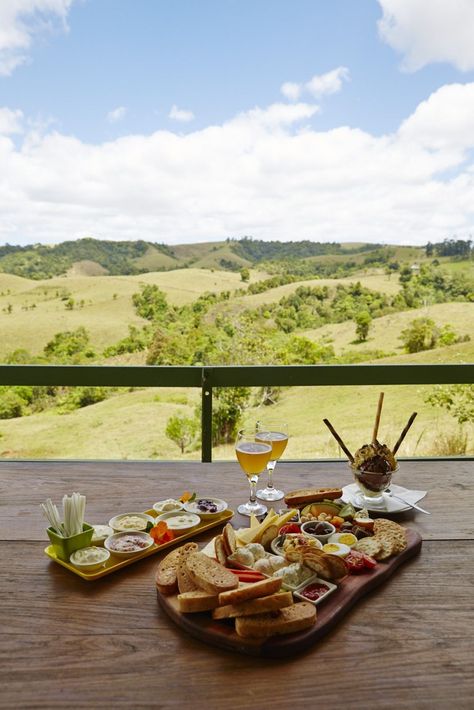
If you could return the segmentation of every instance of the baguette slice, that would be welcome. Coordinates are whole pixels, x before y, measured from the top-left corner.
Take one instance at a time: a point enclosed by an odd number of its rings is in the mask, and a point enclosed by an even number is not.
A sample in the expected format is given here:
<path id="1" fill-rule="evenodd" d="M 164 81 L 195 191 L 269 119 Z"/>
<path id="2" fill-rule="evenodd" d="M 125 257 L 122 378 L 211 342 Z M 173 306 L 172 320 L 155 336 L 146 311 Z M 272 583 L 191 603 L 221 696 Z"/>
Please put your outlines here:
<path id="1" fill-rule="evenodd" d="M 212 610 L 218 606 L 218 596 L 201 590 L 194 590 L 179 594 L 177 598 L 178 599 L 179 611 L 182 613 L 194 613 Z"/>
<path id="2" fill-rule="evenodd" d="M 214 541 L 215 551 L 215 556 L 217 560 L 221 565 L 225 567 L 227 563 L 227 555 L 223 535 L 217 535 Z"/>
<path id="3" fill-rule="evenodd" d="M 313 489 L 301 489 L 289 492 L 285 496 L 285 501 L 288 506 L 303 506 L 310 503 L 322 501 L 326 499 L 330 500 L 334 500 L 342 496 L 342 488 L 315 488 Z"/>
<path id="4" fill-rule="evenodd" d="M 226 555 L 228 556 L 232 554 L 236 551 L 237 547 L 237 542 L 235 533 L 234 529 L 230 523 L 227 523 L 224 527 L 222 533 Z"/>
<path id="5" fill-rule="evenodd" d="M 180 554 L 178 558 L 177 577 L 177 581 L 179 593 L 184 593 L 197 590 L 198 588 L 192 579 L 186 567 L 186 560 L 188 555 L 196 551 L 195 549 L 189 550 L 186 546 L 182 546 L 179 550 Z"/>
<path id="6" fill-rule="evenodd" d="M 198 547 L 196 543 L 188 543 L 175 549 L 163 558 L 158 565 L 155 575 L 155 580 L 157 588 L 160 592 L 166 595 L 170 595 L 176 592 L 178 588 L 177 577 L 177 573 L 180 557 L 182 552 L 188 555 L 197 551 Z"/>
<path id="7" fill-rule="evenodd" d="M 241 637 L 259 639 L 265 639 L 275 635 L 282 635 L 304 630 L 314 625 L 316 621 L 316 607 L 309 602 L 299 602 L 281 610 L 276 614 L 271 612 L 254 616 L 242 617 L 236 618 L 235 625 L 237 634 Z"/>
<path id="8" fill-rule="evenodd" d="M 211 594 L 218 594 L 225 591 L 236 589 L 239 583 L 237 576 L 224 567 L 215 560 L 200 552 L 195 552 L 187 557 L 186 563 L 188 571 L 194 583 L 201 589 Z"/>
<path id="9" fill-rule="evenodd" d="M 280 592 L 272 595 L 249 600 L 238 604 L 232 604 L 216 607 L 212 613 L 213 619 L 223 619 L 254 615 L 266 612 L 273 612 L 293 604 L 293 600 L 291 592 Z"/>
<path id="10" fill-rule="evenodd" d="M 239 604 L 249 600 L 274 594 L 280 590 L 282 583 L 282 578 L 270 578 L 244 586 L 238 588 L 231 591 L 226 591 L 219 594 L 219 605 L 230 604 Z"/>

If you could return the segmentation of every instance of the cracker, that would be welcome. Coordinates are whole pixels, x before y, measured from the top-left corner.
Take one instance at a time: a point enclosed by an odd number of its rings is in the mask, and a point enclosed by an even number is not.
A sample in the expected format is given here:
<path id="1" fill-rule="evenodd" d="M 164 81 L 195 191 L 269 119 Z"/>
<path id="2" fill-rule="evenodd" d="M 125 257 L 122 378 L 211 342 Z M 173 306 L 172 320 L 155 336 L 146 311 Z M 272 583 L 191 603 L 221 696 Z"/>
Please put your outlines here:
<path id="1" fill-rule="evenodd" d="M 353 549 L 364 553 L 374 558 L 382 549 L 382 545 L 378 538 L 374 536 L 375 537 L 366 537 L 361 539 L 355 544 Z"/>
<path id="2" fill-rule="evenodd" d="M 380 533 L 376 538 L 381 545 L 381 551 L 374 556 L 376 560 L 384 560 L 389 558 L 394 552 L 394 545 L 392 539 L 384 534 L 385 533 Z"/>

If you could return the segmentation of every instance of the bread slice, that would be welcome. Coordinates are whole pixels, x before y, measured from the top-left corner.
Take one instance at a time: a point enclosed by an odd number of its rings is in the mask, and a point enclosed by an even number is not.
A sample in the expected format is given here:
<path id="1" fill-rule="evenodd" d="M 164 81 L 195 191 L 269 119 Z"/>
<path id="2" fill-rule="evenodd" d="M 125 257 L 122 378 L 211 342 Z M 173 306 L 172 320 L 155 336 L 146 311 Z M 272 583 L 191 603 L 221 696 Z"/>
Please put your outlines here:
<path id="1" fill-rule="evenodd" d="M 224 568 L 227 564 L 227 555 L 224 542 L 224 539 L 222 535 L 217 535 L 214 541 L 215 551 L 215 556 L 217 560 Z"/>
<path id="2" fill-rule="evenodd" d="M 178 590 L 177 573 L 180 556 L 185 551 L 186 555 L 196 552 L 198 549 L 197 543 L 188 543 L 175 549 L 163 558 L 158 565 L 155 575 L 156 588 L 163 594 L 170 595 L 174 593 Z"/>
<path id="3" fill-rule="evenodd" d="M 193 581 L 199 588 L 212 594 L 218 594 L 225 591 L 236 589 L 239 583 L 236 575 L 220 564 L 215 560 L 200 552 L 196 552 L 188 556 L 186 561 L 187 569 Z"/>
<path id="4" fill-rule="evenodd" d="M 293 601 L 291 592 L 280 592 L 271 595 L 245 601 L 239 604 L 229 604 L 215 608 L 212 615 L 214 619 L 222 619 L 253 615 L 265 612 L 273 612 L 292 605 Z"/>
<path id="5" fill-rule="evenodd" d="M 230 523 L 227 523 L 224 527 L 222 533 L 226 555 L 228 556 L 232 554 L 236 551 L 237 547 L 237 542 L 235 533 L 234 529 Z"/>
<path id="6" fill-rule="evenodd" d="M 177 600 L 178 598 L 179 611 L 182 613 L 194 613 L 212 610 L 218 606 L 218 595 L 210 594 L 202 590 L 196 590 L 187 592 L 178 595 Z"/>
<path id="7" fill-rule="evenodd" d="M 314 625 L 316 621 L 316 607 L 309 602 L 300 602 L 288 607 L 282 609 L 277 613 L 268 613 L 245 617 L 237 617 L 235 623 L 236 632 L 240 637 L 259 639 L 263 640 L 275 635 L 282 635 L 302 631 Z"/>
<path id="8" fill-rule="evenodd" d="M 250 584 L 231 591 L 226 591 L 219 594 L 219 605 L 230 604 L 239 604 L 248 600 L 266 596 L 276 593 L 280 590 L 282 583 L 282 579 L 280 578 L 274 577 Z"/>
<path id="9" fill-rule="evenodd" d="M 178 589 L 180 593 L 184 593 L 197 590 L 198 588 L 192 579 L 187 569 L 186 560 L 189 554 L 196 551 L 195 549 L 189 550 L 185 545 L 184 547 L 179 548 L 180 554 L 178 558 L 177 579 Z"/>
<path id="10" fill-rule="evenodd" d="M 325 500 L 334 500 L 342 496 L 342 488 L 310 488 L 308 489 L 300 489 L 290 492 L 285 495 L 285 502 L 289 507 L 296 506 L 303 506 L 313 502 L 319 502 Z"/>

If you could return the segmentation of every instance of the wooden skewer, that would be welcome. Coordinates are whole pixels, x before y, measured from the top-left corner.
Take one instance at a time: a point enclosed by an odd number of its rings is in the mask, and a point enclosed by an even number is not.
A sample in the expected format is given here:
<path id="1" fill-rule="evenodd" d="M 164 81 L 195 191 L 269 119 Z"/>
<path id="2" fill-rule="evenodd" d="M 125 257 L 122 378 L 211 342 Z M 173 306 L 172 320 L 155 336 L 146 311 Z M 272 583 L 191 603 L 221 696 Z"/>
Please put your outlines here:
<path id="1" fill-rule="evenodd" d="M 376 416 L 373 433 L 372 442 L 374 444 L 376 443 L 381 414 L 384 396 L 384 392 L 380 392 Z"/>
<path id="2" fill-rule="evenodd" d="M 354 457 L 348 449 L 339 435 L 331 424 L 328 419 L 323 419 L 323 421 L 330 431 L 351 462 L 354 463 Z"/>
<path id="3" fill-rule="evenodd" d="M 417 412 L 414 412 L 410 417 L 407 423 L 407 424 L 401 433 L 400 436 L 393 449 L 393 454 L 395 455 L 400 446 L 409 430 L 413 423 L 413 422 L 417 415 Z"/>

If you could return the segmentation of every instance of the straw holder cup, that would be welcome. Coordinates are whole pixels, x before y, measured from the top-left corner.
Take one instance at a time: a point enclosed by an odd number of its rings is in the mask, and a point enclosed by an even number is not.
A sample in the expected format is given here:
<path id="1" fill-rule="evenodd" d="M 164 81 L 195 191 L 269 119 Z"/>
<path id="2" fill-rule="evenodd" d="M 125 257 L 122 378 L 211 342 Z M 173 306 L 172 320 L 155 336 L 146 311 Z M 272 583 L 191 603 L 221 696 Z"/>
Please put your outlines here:
<path id="1" fill-rule="evenodd" d="M 59 535 L 50 527 L 47 528 L 47 532 L 51 543 L 58 558 L 64 561 L 68 561 L 71 554 L 77 550 L 81 549 L 90 545 L 94 530 L 93 526 L 83 522 L 83 531 L 75 535 L 68 537 L 63 537 Z"/>

